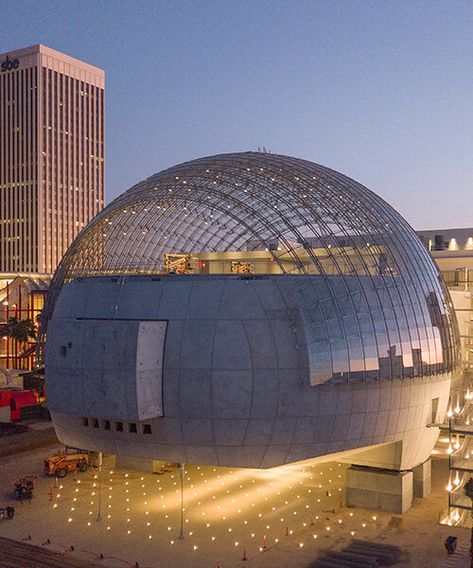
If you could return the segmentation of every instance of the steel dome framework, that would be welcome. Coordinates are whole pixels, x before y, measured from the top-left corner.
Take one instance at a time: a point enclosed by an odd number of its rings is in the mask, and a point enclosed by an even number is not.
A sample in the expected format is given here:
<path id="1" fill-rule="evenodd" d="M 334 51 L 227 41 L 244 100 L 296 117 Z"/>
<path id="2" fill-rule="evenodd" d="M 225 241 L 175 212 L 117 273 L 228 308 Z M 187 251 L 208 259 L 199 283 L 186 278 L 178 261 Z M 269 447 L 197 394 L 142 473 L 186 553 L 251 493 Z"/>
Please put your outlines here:
<path id="1" fill-rule="evenodd" d="M 138 183 L 109 204 L 81 233 L 67 252 L 53 279 L 44 316 L 45 325 L 52 314 L 57 297 L 64 283 L 78 277 L 117 275 L 124 279 L 132 275 L 163 272 L 165 253 L 188 253 L 244 251 L 249 247 L 267 249 L 284 276 L 303 275 L 307 278 L 293 278 L 314 366 L 324 360 L 320 381 L 383 378 L 371 361 L 388 358 L 388 379 L 452 372 L 458 363 L 459 350 L 454 312 L 448 292 L 433 261 L 408 223 L 386 202 L 359 183 L 331 169 L 303 160 L 280 155 L 249 152 L 206 157 L 169 168 Z M 395 356 L 404 358 L 400 366 L 392 364 Z"/>

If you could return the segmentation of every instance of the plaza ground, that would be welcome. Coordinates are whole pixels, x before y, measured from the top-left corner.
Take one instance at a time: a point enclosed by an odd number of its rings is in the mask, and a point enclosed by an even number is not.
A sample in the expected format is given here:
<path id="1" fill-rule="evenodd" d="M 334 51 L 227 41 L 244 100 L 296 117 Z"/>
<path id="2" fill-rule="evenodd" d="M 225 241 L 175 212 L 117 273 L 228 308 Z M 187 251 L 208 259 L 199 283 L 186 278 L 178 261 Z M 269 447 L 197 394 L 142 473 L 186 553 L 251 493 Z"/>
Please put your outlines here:
<path id="1" fill-rule="evenodd" d="M 42 475 L 43 459 L 59 449 L 59 445 L 0 458 L 0 504 L 12 502 L 13 481 L 25 474 L 38 475 L 34 498 L 31 502 L 15 503 L 16 515 L 13 520 L 0 522 L 0 536 L 38 544 L 62 553 L 74 546 L 73 557 L 88 560 L 102 554 L 100 565 L 112 567 L 131 566 L 135 561 L 142 567 L 163 568 L 298 567 L 306 567 L 325 549 L 342 549 L 354 538 L 399 545 L 404 551 L 401 567 L 441 568 L 448 559 L 442 542 L 448 534 L 456 535 L 463 548 L 469 541 L 469 530 L 438 525 L 439 513 L 446 507 L 447 460 L 433 459 L 433 494 L 427 499 L 416 499 L 411 510 L 402 516 L 346 507 L 344 492 L 345 464 L 330 463 L 318 464 L 305 463 L 267 470 L 232 469 L 190 465 L 185 468 L 183 540 L 179 538 L 181 520 L 179 470 L 175 467 L 160 475 L 115 469 L 113 457 L 106 458 L 99 480 L 98 470 L 92 469 L 83 474 L 70 474 L 55 487 L 55 480 Z"/>

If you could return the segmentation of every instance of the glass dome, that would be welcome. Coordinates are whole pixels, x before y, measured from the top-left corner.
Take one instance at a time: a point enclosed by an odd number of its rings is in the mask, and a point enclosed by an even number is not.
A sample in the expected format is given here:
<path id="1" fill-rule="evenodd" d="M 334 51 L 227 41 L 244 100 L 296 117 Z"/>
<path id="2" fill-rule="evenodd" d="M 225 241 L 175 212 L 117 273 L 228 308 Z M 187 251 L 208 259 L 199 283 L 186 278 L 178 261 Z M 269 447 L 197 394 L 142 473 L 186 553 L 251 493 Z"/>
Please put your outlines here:
<path id="1" fill-rule="evenodd" d="M 291 284 L 301 313 L 308 350 L 311 384 L 417 377 L 452 372 L 458 363 L 459 351 L 457 325 L 451 300 L 435 264 L 411 227 L 390 205 L 364 186 L 334 170 L 300 159 L 276 154 L 247 152 L 206 157 L 169 168 L 140 182 L 114 200 L 81 232 L 66 254 L 54 277 L 44 315 L 46 325 L 63 284 L 79 277 L 98 277 L 113 275 L 125 279 L 139 275 L 170 274 L 185 278 L 190 274 L 204 278 L 220 275 L 230 278 L 284 278 Z"/>

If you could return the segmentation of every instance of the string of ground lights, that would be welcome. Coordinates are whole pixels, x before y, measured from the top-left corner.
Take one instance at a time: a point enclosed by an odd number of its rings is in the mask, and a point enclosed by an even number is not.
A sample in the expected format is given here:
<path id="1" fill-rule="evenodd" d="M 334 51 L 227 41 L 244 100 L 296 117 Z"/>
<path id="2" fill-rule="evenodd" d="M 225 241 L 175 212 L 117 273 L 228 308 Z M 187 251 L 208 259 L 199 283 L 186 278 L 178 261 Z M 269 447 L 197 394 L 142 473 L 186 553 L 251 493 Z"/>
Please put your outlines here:
<path id="1" fill-rule="evenodd" d="M 99 473 L 63 481 L 53 496 L 50 506 L 56 515 L 71 525 L 79 525 L 95 533 L 99 531 L 111 539 L 147 540 L 149 547 L 154 546 L 163 553 L 163 546 L 172 554 L 196 555 L 217 562 L 226 559 L 233 562 L 259 554 L 286 539 L 293 539 L 300 550 L 311 545 L 316 552 L 321 537 L 337 533 L 349 539 L 378 519 L 376 515 L 342 509 L 344 468 L 343 464 L 324 464 L 326 465 L 290 466 L 263 471 L 192 466 L 185 469 L 184 539 L 180 540 L 180 491 L 179 473 L 177 469 L 163 475 L 142 474 L 103 469 L 101 482 L 102 512 L 98 516 L 99 496 Z M 302 540 L 297 536 L 305 529 L 311 530 Z M 349 528 L 343 518 L 343 510 L 351 521 Z"/>

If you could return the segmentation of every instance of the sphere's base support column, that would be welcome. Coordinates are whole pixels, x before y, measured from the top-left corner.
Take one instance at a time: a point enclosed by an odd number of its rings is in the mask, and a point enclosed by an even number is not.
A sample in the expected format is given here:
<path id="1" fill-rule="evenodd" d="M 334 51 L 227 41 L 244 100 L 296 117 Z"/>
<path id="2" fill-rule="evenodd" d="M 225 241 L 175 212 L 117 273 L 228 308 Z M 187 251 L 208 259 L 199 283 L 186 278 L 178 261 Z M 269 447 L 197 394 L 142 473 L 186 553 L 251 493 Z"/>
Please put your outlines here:
<path id="1" fill-rule="evenodd" d="M 410 509 L 413 499 L 413 471 L 392 471 L 360 466 L 352 466 L 347 470 L 346 479 L 346 499 L 348 507 L 357 507 L 395 513 L 403 513 Z"/>
<path id="2" fill-rule="evenodd" d="M 423 463 L 417 466 L 412 469 L 413 473 L 413 485 L 414 497 L 424 498 L 428 496 L 431 492 L 431 460 L 429 459 Z"/>
<path id="3" fill-rule="evenodd" d="M 119 455 L 116 455 L 116 468 L 120 469 L 129 470 L 139 471 L 149 473 L 161 473 L 163 469 L 166 465 L 169 465 L 168 462 L 158 460 L 146 459 L 139 458 Z"/>

